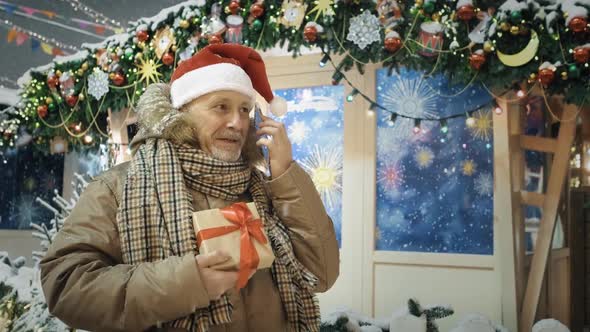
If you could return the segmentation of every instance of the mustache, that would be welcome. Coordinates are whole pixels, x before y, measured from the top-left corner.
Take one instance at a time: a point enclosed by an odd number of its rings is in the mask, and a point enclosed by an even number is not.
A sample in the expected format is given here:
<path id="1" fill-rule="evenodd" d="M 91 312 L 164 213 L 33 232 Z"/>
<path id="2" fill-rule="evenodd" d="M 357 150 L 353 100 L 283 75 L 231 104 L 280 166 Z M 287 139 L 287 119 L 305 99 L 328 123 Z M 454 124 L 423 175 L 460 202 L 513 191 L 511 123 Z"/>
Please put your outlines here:
<path id="1" fill-rule="evenodd" d="M 229 130 L 225 130 L 215 135 L 216 140 L 217 139 L 225 139 L 234 140 L 242 142 L 244 141 L 244 137 L 240 132 Z"/>

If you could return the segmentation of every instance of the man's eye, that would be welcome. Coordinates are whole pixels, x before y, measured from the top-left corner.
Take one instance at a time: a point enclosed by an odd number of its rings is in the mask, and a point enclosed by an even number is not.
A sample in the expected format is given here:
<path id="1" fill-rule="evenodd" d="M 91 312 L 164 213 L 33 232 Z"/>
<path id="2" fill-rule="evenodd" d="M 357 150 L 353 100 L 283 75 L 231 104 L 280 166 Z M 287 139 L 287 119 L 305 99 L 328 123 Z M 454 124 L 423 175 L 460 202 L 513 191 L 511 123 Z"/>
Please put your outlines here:
<path id="1" fill-rule="evenodd" d="M 221 111 L 225 111 L 227 109 L 227 105 L 225 104 L 218 104 L 214 106 L 214 109 Z"/>
<path id="2" fill-rule="evenodd" d="M 250 113 L 250 108 L 244 107 L 240 110 L 245 113 Z"/>

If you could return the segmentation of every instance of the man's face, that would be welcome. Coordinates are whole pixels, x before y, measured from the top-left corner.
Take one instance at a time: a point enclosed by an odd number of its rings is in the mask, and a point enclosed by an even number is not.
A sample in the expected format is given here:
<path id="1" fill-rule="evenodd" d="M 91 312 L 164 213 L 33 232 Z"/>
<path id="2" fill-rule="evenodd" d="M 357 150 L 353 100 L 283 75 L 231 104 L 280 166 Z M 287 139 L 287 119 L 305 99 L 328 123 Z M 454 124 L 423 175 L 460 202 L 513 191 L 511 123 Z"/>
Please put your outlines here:
<path id="1" fill-rule="evenodd" d="M 201 149 L 215 158 L 224 161 L 232 162 L 238 160 L 247 137 L 250 122 L 249 117 L 249 113 L 253 107 L 253 101 L 247 96 L 237 92 L 231 91 L 217 91 L 202 96 L 187 104 L 183 110 L 189 114 L 189 118 L 195 127 L 197 135 L 198 142 Z"/>

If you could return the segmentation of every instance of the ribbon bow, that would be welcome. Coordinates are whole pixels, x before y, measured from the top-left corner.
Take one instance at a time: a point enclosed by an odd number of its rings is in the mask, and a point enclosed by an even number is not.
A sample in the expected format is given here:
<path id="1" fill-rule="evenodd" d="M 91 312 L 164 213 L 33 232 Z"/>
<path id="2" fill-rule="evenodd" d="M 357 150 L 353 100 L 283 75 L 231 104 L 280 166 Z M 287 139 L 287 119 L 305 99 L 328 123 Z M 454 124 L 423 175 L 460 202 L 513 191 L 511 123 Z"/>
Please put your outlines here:
<path id="1" fill-rule="evenodd" d="M 263 232 L 263 227 L 261 219 L 255 219 L 245 202 L 238 202 L 219 210 L 226 219 L 235 225 L 229 226 L 223 226 L 206 229 L 199 231 L 197 235 L 197 245 L 200 246 L 202 241 L 224 235 L 239 230 L 241 234 L 240 237 L 240 259 L 237 285 L 238 289 L 244 288 L 248 281 L 251 272 L 257 269 L 259 262 L 259 257 L 253 243 L 252 238 L 256 239 L 259 243 L 264 244 L 268 242 L 266 237 Z"/>

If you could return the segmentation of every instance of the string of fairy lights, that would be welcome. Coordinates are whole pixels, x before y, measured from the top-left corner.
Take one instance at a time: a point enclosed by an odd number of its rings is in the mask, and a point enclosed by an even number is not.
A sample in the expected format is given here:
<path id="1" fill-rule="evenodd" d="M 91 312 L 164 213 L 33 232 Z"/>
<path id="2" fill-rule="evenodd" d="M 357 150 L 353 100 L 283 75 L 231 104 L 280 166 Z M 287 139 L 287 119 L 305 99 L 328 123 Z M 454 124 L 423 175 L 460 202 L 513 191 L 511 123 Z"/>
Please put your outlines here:
<path id="1" fill-rule="evenodd" d="M 377 110 L 381 110 L 390 113 L 388 121 L 388 126 L 393 126 L 398 118 L 402 118 L 414 121 L 413 131 L 415 135 L 423 132 L 421 125 L 424 121 L 437 122 L 440 124 L 440 131 L 445 135 L 449 130 L 448 121 L 452 119 L 461 118 L 466 118 L 465 122 L 468 127 L 472 127 L 475 123 L 474 113 L 490 103 L 479 105 L 463 112 L 441 117 L 418 117 L 393 111 L 374 100 L 355 86 L 345 73 L 340 70 L 340 66 L 336 65 L 328 53 L 322 51 L 323 55 L 319 63 L 319 67 L 325 67 L 329 62 L 335 70 L 333 77 L 333 84 L 338 85 L 343 79 L 352 89 L 346 98 L 346 102 L 353 102 L 356 96 L 362 97 L 369 105 L 367 113 L 372 116 Z M 520 99 L 525 97 L 528 94 L 517 85 L 513 85 L 516 96 Z M 497 103 L 495 99 L 492 100 L 494 114 L 495 113 L 499 115 L 503 113 L 502 108 Z M 507 90 L 498 96 L 499 98 L 511 90 Z"/>

